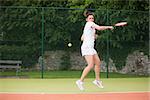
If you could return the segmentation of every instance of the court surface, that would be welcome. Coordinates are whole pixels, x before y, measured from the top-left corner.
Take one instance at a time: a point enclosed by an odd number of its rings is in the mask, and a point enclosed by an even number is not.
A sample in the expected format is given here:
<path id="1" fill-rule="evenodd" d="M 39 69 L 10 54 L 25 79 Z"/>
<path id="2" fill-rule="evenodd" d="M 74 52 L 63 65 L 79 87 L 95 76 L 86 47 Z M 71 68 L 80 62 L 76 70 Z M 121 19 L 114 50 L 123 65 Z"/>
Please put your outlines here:
<path id="1" fill-rule="evenodd" d="M 150 100 L 150 91 L 149 82 L 150 78 L 112 78 L 110 79 L 102 79 L 104 85 L 104 89 L 97 88 L 97 87 L 92 84 L 93 79 L 87 79 L 86 78 L 84 88 L 85 86 L 85 91 L 80 91 L 77 87 L 75 83 L 76 79 L 0 79 L 0 100 Z"/>

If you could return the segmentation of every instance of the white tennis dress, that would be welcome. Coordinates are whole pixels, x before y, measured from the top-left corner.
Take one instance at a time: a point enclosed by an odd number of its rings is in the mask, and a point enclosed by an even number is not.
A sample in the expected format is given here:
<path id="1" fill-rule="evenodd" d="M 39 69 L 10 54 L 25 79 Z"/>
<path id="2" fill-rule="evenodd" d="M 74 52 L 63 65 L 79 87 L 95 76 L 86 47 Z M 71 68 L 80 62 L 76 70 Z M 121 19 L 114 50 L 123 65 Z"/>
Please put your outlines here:
<path id="1" fill-rule="evenodd" d="M 99 26 L 93 22 L 86 22 L 83 33 L 83 44 L 82 42 L 81 50 L 82 56 L 88 55 L 92 55 L 97 54 L 96 50 L 94 48 L 95 35 L 95 31 L 96 31 L 94 27 L 97 26 Z"/>

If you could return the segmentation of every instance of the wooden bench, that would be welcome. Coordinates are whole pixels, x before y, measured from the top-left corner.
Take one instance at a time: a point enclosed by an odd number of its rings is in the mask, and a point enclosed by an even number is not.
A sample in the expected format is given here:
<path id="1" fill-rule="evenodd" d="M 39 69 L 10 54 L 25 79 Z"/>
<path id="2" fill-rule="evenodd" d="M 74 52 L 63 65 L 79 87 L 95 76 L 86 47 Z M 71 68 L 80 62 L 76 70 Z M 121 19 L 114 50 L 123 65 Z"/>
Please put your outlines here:
<path id="1" fill-rule="evenodd" d="M 17 77 L 19 70 L 20 72 L 22 61 L 10 60 L 0 60 L 0 68 L 3 72 L 5 69 L 16 69 L 16 75 Z"/>

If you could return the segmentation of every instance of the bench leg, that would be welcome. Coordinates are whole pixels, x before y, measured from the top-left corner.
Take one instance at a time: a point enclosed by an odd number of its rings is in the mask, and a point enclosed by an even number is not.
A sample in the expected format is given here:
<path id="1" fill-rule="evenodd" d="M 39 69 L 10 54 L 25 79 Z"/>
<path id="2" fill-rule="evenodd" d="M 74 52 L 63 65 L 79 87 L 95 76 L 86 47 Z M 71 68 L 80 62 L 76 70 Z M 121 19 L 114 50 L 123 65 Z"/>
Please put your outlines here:
<path id="1" fill-rule="evenodd" d="M 16 72 L 16 76 L 18 76 L 18 74 L 19 70 L 17 68 Z"/>

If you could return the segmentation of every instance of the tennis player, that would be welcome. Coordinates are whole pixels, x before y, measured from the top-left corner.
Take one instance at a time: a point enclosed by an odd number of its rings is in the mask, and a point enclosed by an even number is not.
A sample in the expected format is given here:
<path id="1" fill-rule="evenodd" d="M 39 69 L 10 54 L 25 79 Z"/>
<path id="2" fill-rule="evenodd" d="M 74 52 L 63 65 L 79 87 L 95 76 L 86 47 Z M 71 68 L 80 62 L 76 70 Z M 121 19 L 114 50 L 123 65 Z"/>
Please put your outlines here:
<path id="1" fill-rule="evenodd" d="M 76 83 L 78 87 L 80 90 L 84 90 L 84 89 L 83 85 L 84 81 L 85 78 L 92 68 L 94 68 L 95 74 L 95 80 L 93 81 L 93 85 L 94 84 L 100 88 L 103 88 L 102 81 L 100 79 L 100 62 L 101 62 L 96 50 L 94 48 L 94 42 L 96 38 L 96 33 L 95 35 L 96 30 L 102 30 L 111 29 L 112 31 L 113 27 L 114 26 L 100 26 L 94 23 L 94 14 L 92 12 L 88 12 L 88 10 L 84 15 L 86 18 L 86 23 L 84 28 L 83 33 L 81 37 L 81 41 L 83 41 L 81 48 L 81 52 L 85 59 L 88 65 L 87 65 L 83 71 L 81 76 L 79 80 L 76 81 Z"/>

